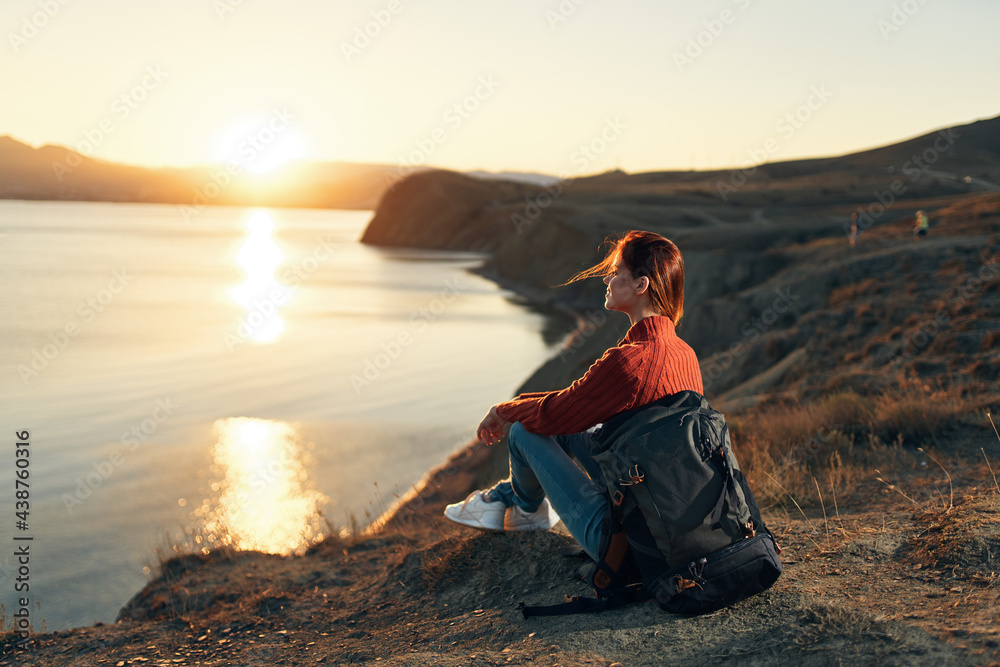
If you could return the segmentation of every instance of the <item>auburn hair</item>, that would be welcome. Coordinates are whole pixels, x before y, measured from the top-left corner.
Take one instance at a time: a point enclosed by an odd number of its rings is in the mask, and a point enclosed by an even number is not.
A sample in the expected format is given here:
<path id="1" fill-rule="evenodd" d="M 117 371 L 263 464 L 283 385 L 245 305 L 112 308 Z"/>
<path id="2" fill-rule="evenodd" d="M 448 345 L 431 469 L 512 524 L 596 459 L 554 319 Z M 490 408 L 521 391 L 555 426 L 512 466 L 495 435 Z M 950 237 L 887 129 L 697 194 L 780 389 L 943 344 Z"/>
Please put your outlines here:
<path id="1" fill-rule="evenodd" d="M 635 278 L 644 277 L 649 278 L 649 292 L 653 306 L 663 315 L 670 318 L 676 326 L 683 316 L 684 290 L 684 265 L 682 255 L 674 243 L 660 234 L 646 231 L 632 230 L 617 239 L 610 237 L 604 241 L 612 246 L 603 261 L 577 274 L 568 280 L 566 284 L 592 277 L 604 277 L 614 273 L 619 262 L 627 268 Z"/>

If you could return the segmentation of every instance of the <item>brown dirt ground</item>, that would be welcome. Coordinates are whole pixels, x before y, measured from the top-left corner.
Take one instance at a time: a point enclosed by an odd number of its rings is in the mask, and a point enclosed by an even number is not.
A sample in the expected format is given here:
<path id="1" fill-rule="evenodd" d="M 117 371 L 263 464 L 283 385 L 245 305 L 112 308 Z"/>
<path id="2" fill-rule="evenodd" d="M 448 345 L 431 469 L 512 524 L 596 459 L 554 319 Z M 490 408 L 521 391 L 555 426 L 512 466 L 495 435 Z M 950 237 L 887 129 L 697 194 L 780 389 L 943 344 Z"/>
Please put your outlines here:
<path id="1" fill-rule="evenodd" d="M 918 505 L 873 479 L 864 483 L 834 511 L 794 516 L 774 507 L 766 515 L 781 544 L 785 572 L 771 591 L 709 615 L 688 617 L 664 613 L 649 602 L 601 614 L 523 620 L 517 603 L 556 603 L 566 595 L 589 594 L 586 585 L 572 577 L 579 562 L 559 554 L 573 540 L 560 531 L 513 534 L 483 533 L 450 524 L 439 516 L 440 503 L 423 503 L 407 523 L 392 521 L 378 533 L 346 541 L 328 539 L 301 556 L 283 557 L 222 551 L 173 559 L 123 610 L 119 623 L 37 635 L 23 651 L 5 643 L 0 665 L 79 666 L 380 664 L 385 665 L 711 665 L 737 662 L 742 665 L 1000 665 L 1000 497 L 987 477 L 979 485 L 956 489 L 951 509 L 949 487 L 929 470 L 899 482 Z"/>

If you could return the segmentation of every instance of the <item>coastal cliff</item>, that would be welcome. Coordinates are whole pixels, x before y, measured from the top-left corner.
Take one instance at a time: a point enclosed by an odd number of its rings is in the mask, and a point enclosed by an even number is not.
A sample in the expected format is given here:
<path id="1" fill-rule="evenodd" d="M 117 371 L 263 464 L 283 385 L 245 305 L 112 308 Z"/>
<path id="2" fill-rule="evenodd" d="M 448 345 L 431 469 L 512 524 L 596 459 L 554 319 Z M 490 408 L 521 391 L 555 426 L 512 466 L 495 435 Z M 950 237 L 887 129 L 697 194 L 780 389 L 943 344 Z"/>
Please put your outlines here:
<path id="1" fill-rule="evenodd" d="M 678 333 L 698 351 L 708 396 L 727 413 L 738 457 L 781 547 L 785 573 L 770 591 L 727 609 L 696 618 L 665 614 L 649 604 L 565 618 L 523 620 L 516 605 L 552 603 L 591 591 L 573 575 L 578 563 L 558 554 L 573 542 L 564 530 L 510 534 L 479 533 L 444 520 L 441 508 L 505 474 L 506 448 L 471 443 L 433 470 L 374 525 L 359 534 L 330 536 L 300 556 L 282 557 L 220 549 L 170 558 L 122 610 L 118 623 L 36 635 L 26 648 L 5 634 L 0 665 L 275 664 L 485 665 L 706 665 L 729 661 L 775 665 L 878 664 L 996 664 L 1000 657 L 996 587 L 1000 570 L 1000 490 L 995 475 L 1000 443 L 987 416 L 1000 411 L 1000 202 L 996 174 L 981 164 L 994 150 L 986 139 L 969 144 L 900 188 L 882 160 L 899 163 L 934 147 L 938 134 L 857 156 L 763 166 L 723 200 L 717 184 L 733 177 L 730 172 L 612 173 L 543 187 L 478 179 L 442 171 L 414 174 L 387 191 L 363 240 L 370 244 L 486 251 L 484 272 L 534 300 L 576 312 L 578 324 L 555 355 L 527 380 L 522 390 L 559 388 L 573 380 L 624 331 L 625 318 L 603 310 L 599 280 L 555 287 L 600 257 L 604 236 L 638 227 L 674 238 L 684 254 L 687 275 L 685 316 Z M 843 225 L 858 210 L 872 218 L 851 247 Z M 919 207 L 931 216 L 930 234 L 920 241 L 912 236 L 913 214 Z M 874 205 L 885 191 L 895 193 L 877 216 Z M 957 131 L 975 138 L 983 126 Z"/>
<path id="2" fill-rule="evenodd" d="M 404 179 L 386 193 L 361 241 L 371 244 L 490 252 L 481 272 L 535 301 L 574 310 L 580 326 L 558 364 L 549 363 L 521 389 L 565 387 L 624 332 L 618 317 L 603 315 L 603 286 L 597 279 L 561 286 L 570 276 L 601 259 L 604 239 L 637 227 L 658 232 L 677 242 L 686 266 L 685 315 L 678 332 L 701 358 L 708 396 L 746 406 L 773 393 L 814 397 L 844 388 L 875 392 L 893 377 L 976 367 L 969 377 L 984 379 L 999 365 L 993 349 L 960 334 L 955 324 L 996 315 L 989 289 L 968 294 L 958 312 L 947 315 L 952 326 L 934 333 L 935 345 L 914 354 L 901 354 L 907 343 L 905 328 L 936 315 L 928 308 L 981 270 L 993 276 L 997 226 L 989 221 L 1000 187 L 1000 117 L 930 134 L 898 144 L 848 156 L 773 164 L 728 172 L 668 172 L 630 175 L 620 171 L 543 186 L 480 179 L 443 171 L 424 172 Z M 933 230 L 927 241 L 913 244 L 910 232 L 918 209 L 930 212 Z M 854 248 L 847 243 L 852 213 L 859 213 L 859 240 Z M 857 355 L 867 348 L 880 354 Z"/>
<path id="3" fill-rule="evenodd" d="M 938 444 L 941 431 L 952 432 L 951 452 L 971 457 L 988 432 L 961 412 L 971 404 L 989 406 L 1000 388 L 1000 198 L 992 181 L 968 182 L 925 172 L 901 189 L 889 170 L 874 166 L 878 159 L 898 159 L 933 148 L 941 132 L 902 145 L 852 156 L 762 168 L 758 180 L 724 200 L 709 193 L 727 173 L 609 174 L 533 189 L 513 184 L 478 183 L 440 171 L 407 180 L 386 195 L 364 242 L 490 251 L 483 272 L 539 302 L 574 310 L 578 328 L 568 333 L 563 348 L 529 377 L 519 391 L 551 390 L 567 386 L 627 330 L 626 319 L 603 310 L 603 285 L 596 280 L 556 288 L 575 272 L 599 260 L 604 238 L 638 227 L 663 233 L 677 242 L 684 254 L 687 273 L 685 315 L 678 332 L 700 356 L 707 397 L 719 408 L 736 413 L 756 408 L 758 417 L 785 424 L 791 411 L 813 435 L 780 437 L 824 443 L 895 437 L 905 430 L 911 446 Z M 476 455 L 475 474 L 464 484 L 441 483 L 455 459 L 431 472 L 379 522 L 385 527 L 435 519 L 443 505 L 505 474 L 506 451 L 499 447 Z M 966 164 L 949 163 L 961 173 L 978 169 L 979 177 L 996 177 L 982 166 L 983 153 L 997 148 L 985 139 Z M 918 242 L 911 234 L 914 212 L 924 208 L 933 219 L 931 237 Z M 844 229 L 853 212 L 873 216 L 851 246 Z M 996 135 L 997 120 L 954 132 L 965 136 Z M 892 206 L 872 207 L 872 193 L 894 192 Z M 450 205 L 456 207 L 445 228 L 432 221 Z M 392 231 L 404 228 L 420 239 L 416 243 Z M 917 420 L 930 430 L 902 426 Z M 880 402 L 886 405 L 884 417 L 875 416 Z"/>
<path id="4" fill-rule="evenodd" d="M 797 277 L 789 289 L 813 309 L 784 322 L 758 310 L 753 323 L 770 321 L 773 333 L 758 331 L 763 349 L 747 338 L 744 351 L 732 350 L 728 373 L 750 373 L 753 387 L 736 387 L 735 395 L 758 398 L 750 410 L 729 403 L 734 446 L 781 547 L 785 573 L 770 591 L 718 612 L 694 618 L 665 614 L 648 603 L 601 614 L 523 620 L 516 605 L 552 603 L 591 591 L 572 575 L 579 563 L 558 555 L 573 542 L 563 529 L 513 534 L 481 533 L 444 520 L 442 507 L 504 475 L 505 449 L 472 443 L 431 472 L 383 519 L 362 534 L 329 537 L 300 556 L 283 557 L 222 549 L 170 558 L 122 610 L 117 623 L 37 635 L 21 649 L 6 635 L 0 665 L 208 664 L 217 665 L 378 664 L 404 666 L 531 665 L 707 665 L 751 659 L 771 665 L 884 664 L 994 664 L 998 658 L 996 584 L 1000 563 L 1000 492 L 985 461 L 1000 461 L 1000 443 L 982 414 L 1000 409 L 996 376 L 1000 304 L 1000 195 L 972 195 L 932 210 L 932 237 L 918 242 L 909 237 L 909 221 L 869 234 L 852 255 L 842 239 L 821 238 L 785 247 L 775 275 Z M 581 325 L 558 354 L 526 384 L 542 386 L 577 372 L 621 323 L 594 307 L 582 310 Z M 698 306 L 720 314 L 719 301 L 777 309 L 770 281 L 748 273 L 739 279 L 750 286 L 728 297 L 708 298 Z M 772 388 L 827 382 L 843 373 L 872 382 L 809 400 L 805 393 L 792 398 Z M 707 381 L 723 361 L 717 353 L 701 360 Z M 794 350 L 772 365 L 763 355 L 769 345 L 780 358 L 783 343 Z M 836 275 L 806 291 L 809 276 L 828 276 L 833 262 Z M 919 373 L 908 380 L 893 369 Z"/>

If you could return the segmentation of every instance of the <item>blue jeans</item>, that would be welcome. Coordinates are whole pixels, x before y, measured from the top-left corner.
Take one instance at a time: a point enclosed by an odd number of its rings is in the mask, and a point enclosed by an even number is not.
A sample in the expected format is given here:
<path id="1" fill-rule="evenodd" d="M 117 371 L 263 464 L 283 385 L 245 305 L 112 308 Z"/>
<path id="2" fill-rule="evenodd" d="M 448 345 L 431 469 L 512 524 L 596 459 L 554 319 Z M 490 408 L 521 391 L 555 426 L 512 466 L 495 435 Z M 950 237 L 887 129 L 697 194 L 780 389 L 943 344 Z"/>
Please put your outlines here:
<path id="1" fill-rule="evenodd" d="M 494 486 L 487 494 L 490 501 L 502 500 L 507 506 L 517 505 L 527 512 L 535 511 L 546 496 L 572 535 L 589 555 L 596 560 L 599 552 L 602 526 L 610 508 L 610 500 L 605 489 L 600 469 L 589 453 L 590 438 L 596 427 L 581 433 L 564 436 L 542 436 L 529 432 L 518 422 L 512 425 L 508 437 L 508 447 L 510 455 L 510 478 Z M 575 464 L 570 457 L 570 452 L 576 457 L 584 469 Z"/>

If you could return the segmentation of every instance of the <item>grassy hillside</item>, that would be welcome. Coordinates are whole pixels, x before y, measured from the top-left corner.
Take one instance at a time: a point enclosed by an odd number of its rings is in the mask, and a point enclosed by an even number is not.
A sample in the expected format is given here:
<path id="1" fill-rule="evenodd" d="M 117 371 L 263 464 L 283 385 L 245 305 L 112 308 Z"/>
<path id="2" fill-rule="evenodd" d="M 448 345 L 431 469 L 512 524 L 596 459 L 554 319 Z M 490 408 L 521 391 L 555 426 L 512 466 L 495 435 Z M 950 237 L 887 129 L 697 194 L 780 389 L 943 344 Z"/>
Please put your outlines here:
<path id="1" fill-rule="evenodd" d="M 427 172 L 403 181 L 386 195 L 363 239 L 369 243 L 492 251 L 484 272 L 534 298 L 576 312 L 579 325 L 556 356 L 533 374 L 521 389 L 542 390 L 566 387 L 625 332 L 627 320 L 602 308 L 604 286 L 597 280 L 556 288 L 576 271 L 599 260 L 603 238 L 635 228 L 655 230 L 675 240 L 684 254 L 687 274 L 685 315 L 678 332 L 699 354 L 708 398 L 733 416 L 745 466 L 768 502 L 779 502 L 788 490 L 804 494 L 818 478 L 845 491 L 858 474 L 873 476 L 879 460 L 914 465 L 916 447 L 930 447 L 983 462 L 979 447 L 993 447 L 984 411 L 1000 407 L 1000 193 L 995 183 L 1000 159 L 1000 119 L 991 119 L 854 155 L 760 166 L 737 190 L 720 192 L 719 183 L 729 183 L 733 172 L 668 172 L 630 175 L 618 172 L 545 186 L 486 182 L 447 172 Z M 499 450 L 482 468 L 482 484 L 503 473 L 504 455 Z M 918 241 L 911 233 L 917 209 L 929 212 L 930 236 Z M 860 234 L 853 248 L 847 238 L 852 212 L 860 213 Z M 777 475 L 773 483 L 759 471 Z M 903 446 L 903 457 L 889 451 Z"/>

